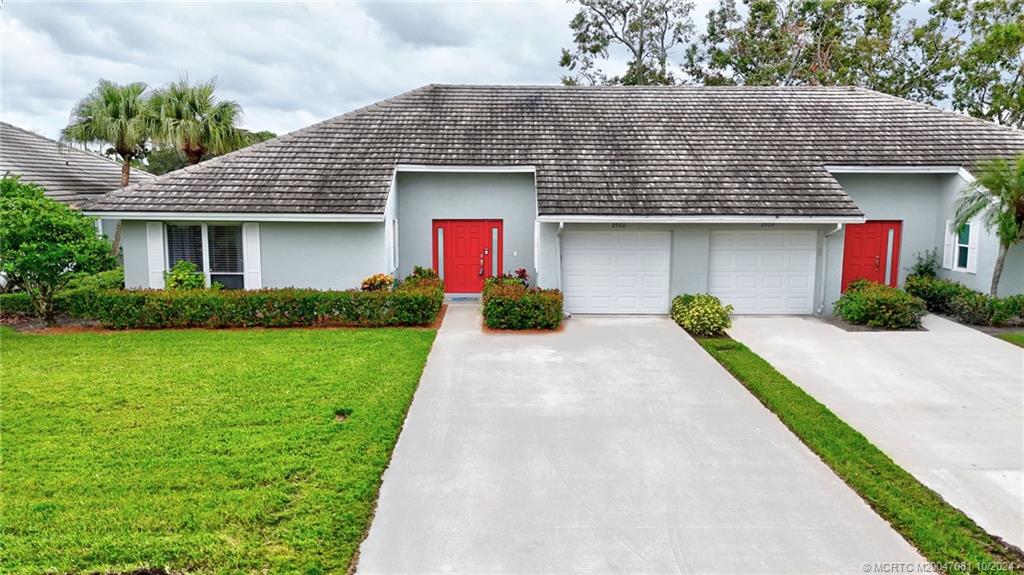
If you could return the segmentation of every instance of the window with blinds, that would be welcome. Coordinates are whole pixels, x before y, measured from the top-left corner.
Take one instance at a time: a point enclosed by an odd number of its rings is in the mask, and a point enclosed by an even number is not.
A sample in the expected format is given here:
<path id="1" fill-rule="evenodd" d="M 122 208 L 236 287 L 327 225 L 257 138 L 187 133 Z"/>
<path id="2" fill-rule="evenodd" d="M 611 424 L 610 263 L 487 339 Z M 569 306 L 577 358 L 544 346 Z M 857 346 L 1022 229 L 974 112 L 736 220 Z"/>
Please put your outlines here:
<path id="1" fill-rule="evenodd" d="M 184 260 L 192 262 L 201 273 L 205 271 L 204 264 L 202 238 L 202 226 L 197 224 L 191 225 L 173 225 L 169 224 L 166 229 L 167 239 L 168 270 L 172 268 L 180 261 Z"/>
<path id="2" fill-rule="evenodd" d="M 210 281 L 218 283 L 229 289 L 244 289 L 242 241 L 242 227 L 237 225 L 208 225 L 207 228 L 209 249 Z"/>

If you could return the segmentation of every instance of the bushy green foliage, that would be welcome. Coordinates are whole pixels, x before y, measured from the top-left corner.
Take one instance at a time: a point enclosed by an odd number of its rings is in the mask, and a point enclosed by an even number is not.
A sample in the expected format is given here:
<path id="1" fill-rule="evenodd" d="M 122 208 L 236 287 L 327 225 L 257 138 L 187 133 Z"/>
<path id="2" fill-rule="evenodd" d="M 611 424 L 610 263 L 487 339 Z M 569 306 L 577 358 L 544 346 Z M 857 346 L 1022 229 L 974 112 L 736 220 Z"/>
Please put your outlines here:
<path id="1" fill-rule="evenodd" d="M 395 279 L 392 275 L 383 273 L 378 273 L 367 277 L 362 281 L 361 288 L 364 291 L 383 291 L 391 289 L 395 283 Z"/>
<path id="2" fill-rule="evenodd" d="M 933 248 L 920 253 L 915 254 L 915 263 L 911 266 L 908 278 L 918 277 L 931 278 L 935 278 L 940 264 L 937 248 Z"/>
<path id="3" fill-rule="evenodd" d="M 36 313 L 36 309 L 31 299 L 27 293 L 23 292 L 10 293 L 0 294 L 0 317 L 5 318 L 9 318 L 25 316 L 34 316 Z"/>
<path id="4" fill-rule="evenodd" d="M 482 295 L 483 313 L 485 324 L 492 329 L 556 329 L 563 319 L 563 296 L 559 290 L 526 287 L 521 280 L 512 278 L 489 278 L 485 283 Z"/>
<path id="5" fill-rule="evenodd" d="M 19 284 L 30 297 L 37 314 L 50 324 L 54 321 L 54 296 L 68 285 L 73 277 L 82 273 L 93 273 L 113 268 L 116 263 L 110 252 L 110 246 L 97 234 L 92 220 L 63 204 L 45 197 L 40 186 L 20 182 L 17 177 L 5 176 L 0 181 L 0 268 Z"/>
<path id="6" fill-rule="evenodd" d="M 924 300 L 929 311 L 936 313 L 949 315 L 953 313 L 952 304 L 954 298 L 961 295 L 972 293 L 971 289 L 959 283 L 950 280 L 918 275 L 907 278 L 903 289 L 908 293 Z"/>
<path id="7" fill-rule="evenodd" d="M 991 319 L 991 324 L 999 326 L 1010 324 L 1024 324 L 1024 293 L 1012 296 L 998 299 L 993 303 L 993 313 Z"/>
<path id="8" fill-rule="evenodd" d="M 405 279 L 421 278 L 425 278 L 438 279 L 439 277 L 437 273 L 434 269 L 428 267 L 418 266 L 414 266 L 411 275 Z"/>
<path id="9" fill-rule="evenodd" d="M 852 324 L 863 325 L 885 329 L 908 329 L 920 327 L 922 318 L 927 310 L 924 300 L 898 289 L 864 280 L 858 280 L 850 283 L 846 291 L 835 304 L 834 313 Z"/>
<path id="10" fill-rule="evenodd" d="M 124 269 L 119 267 L 114 269 L 100 272 L 93 274 L 81 274 L 74 277 L 67 284 L 66 289 L 70 290 L 85 289 L 124 289 Z"/>
<path id="11" fill-rule="evenodd" d="M 694 335 L 707 337 L 723 335 L 731 325 L 730 315 L 733 311 L 733 306 L 724 304 L 716 297 L 709 294 L 683 294 L 674 298 L 672 303 L 671 316 L 674 321 L 688 332 Z"/>
<path id="12" fill-rule="evenodd" d="M 988 295 L 973 291 L 968 291 L 953 298 L 951 304 L 951 312 L 960 322 L 976 325 L 990 325 L 994 311 L 996 299 Z"/>
<path id="13" fill-rule="evenodd" d="M 199 272 L 197 266 L 189 260 L 178 260 L 171 270 L 164 273 L 165 288 L 169 290 L 192 290 L 203 289 L 205 286 L 205 278 L 203 274 Z"/>
<path id="14" fill-rule="evenodd" d="M 215 328 L 236 327 L 284 327 L 322 325 L 343 325 L 364 327 L 430 325 L 435 319 L 443 302 L 443 289 L 440 283 L 422 281 L 391 291 L 321 291 L 309 289 L 224 290 L 167 290 L 97 291 L 87 316 L 112 329 L 141 328 L 147 329 L 201 327 Z"/>

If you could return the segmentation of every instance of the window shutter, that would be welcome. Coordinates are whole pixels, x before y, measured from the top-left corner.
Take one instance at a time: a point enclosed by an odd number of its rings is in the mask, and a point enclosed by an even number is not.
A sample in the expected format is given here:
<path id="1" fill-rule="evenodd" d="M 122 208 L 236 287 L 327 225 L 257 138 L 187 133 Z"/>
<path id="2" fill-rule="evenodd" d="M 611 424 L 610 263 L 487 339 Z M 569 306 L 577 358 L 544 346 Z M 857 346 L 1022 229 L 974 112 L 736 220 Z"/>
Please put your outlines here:
<path id="1" fill-rule="evenodd" d="M 978 244 L 980 229 L 982 227 L 980 221 L 976 220 L 971 222 L 969 231 L 968 248 L 968 253 L 966 271 L 969 273 L 976 273 L 977 269 L 978 249 Z"/>
<path id="2" fill-rule="evenodd" d="M 163 226 L 161 222 L 146 222 L 147 254 L 148 278 L 148 287 L 155 289 L 164 289 L 164 271 L 165 271 Z"/>
<path id="3" fill-rule="evenodd" d="M 244 272 L 244 288 L 250 290 L 262 288 L 261 265 L 260 242 L 259 223 L 244 223 L 242 227 L 243 244 Z"/>
<path id="4" fill-rule="evenodd" d="M 942 267 L 946 269 L 952 269 L 953 265 L 954 251 L 954 242 L 956 233 L 953 220 L 946 220 L 944 239 L 944 247 L 943 252 Z"/>

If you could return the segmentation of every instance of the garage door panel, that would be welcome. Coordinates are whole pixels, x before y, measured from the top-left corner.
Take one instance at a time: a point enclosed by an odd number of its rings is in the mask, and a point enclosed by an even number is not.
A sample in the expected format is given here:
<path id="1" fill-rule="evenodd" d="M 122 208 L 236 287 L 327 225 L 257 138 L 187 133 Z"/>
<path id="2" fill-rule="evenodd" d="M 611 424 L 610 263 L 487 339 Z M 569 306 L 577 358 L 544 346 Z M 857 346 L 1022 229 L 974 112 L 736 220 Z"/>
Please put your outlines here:
<path id="1" fill-rule="evenodd" d="M 807 314 L 812 313 L 817 234 L 812 231 L 761 230 L 757 231 L 712 231 L 709 260 L 709 292 L 734 306 L 736 314 Z"/>
<path id="2" fill-rule="evenodd" d="M 625 230 L 600 232 L 565 232 L 562 238 L 563 285 L 565 292 L 565 309 L 571 313 L 667 313 L 669 305 L 669 274 L 671 239 L 669 232 L 649 232 Z"/>

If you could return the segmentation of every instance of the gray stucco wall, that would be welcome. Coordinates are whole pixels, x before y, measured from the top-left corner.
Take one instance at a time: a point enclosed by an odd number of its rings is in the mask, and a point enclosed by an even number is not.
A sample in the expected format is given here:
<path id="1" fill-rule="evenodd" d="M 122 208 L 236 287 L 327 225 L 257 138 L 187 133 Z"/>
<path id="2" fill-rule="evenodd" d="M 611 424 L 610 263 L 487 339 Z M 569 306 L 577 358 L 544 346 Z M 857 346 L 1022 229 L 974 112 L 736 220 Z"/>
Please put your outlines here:
<path id="1" fill-rule="evenodd" d="M 997 238 L 982 228 L 979 238 L 977 272 L 972 274 L 962 271 L 940 269 L 939 276 L 960 282 L 976 290 L 986 293 L 990 290 L 995 262 L 998 256 L 999 245 Z M 1024 245 L 1018 245 L 1011 248 L 1007 256 L 997 295 L 1003 296 L 1024 293 Z M 945 220 L 954 220 L 955 209 L 954 204 L 962 189 L 969 183 L 958 175 L 949 178 L 943 185 L 939 200 L 940 220 L 937 224 L 939 229 L 939 252 L 941 256 Z"/>
<path id="2" fill-rule="evenodd" d="M 835 174 L 836 178 L 869 220 L 898 220 L 902 222 L 898 285 L 902 285 L 910 268 L 916 260 L 916 255 L 935 248 L 941 260 L 943 249 L 946 219 L 953 219 L 953 202 L 966 182 L 960 176 L 953 174 Z M 979 239 L 977 273 L 970 273 L 939 269 L 940 276 L 959 281 L 974 289 L 987 292 L 991 282 L 992 271 L 998 245 L 996 239 L 982 229 Z M 831 313 L 832 306 L 840 293 L 845 230 L 828 237 L 826 299 L 825 313 Z M 1024 250 L 1018 247 L 1016 252 L 1011 251 L 1000 287 L 1000 295 L 1019 293 L 1024 289 Z"/>
<path id="3" fill-rule="evenodd" d="M 346 289 L 359 287 L 364 277 L 386 271 L 384 223 L 341 223 L 263 222 L 260 226 L 262 281 L 264 288 L 299 287 L 321 289 Z"/>
<path id="4" fill-rule="evenodd" d="M 533 173 L 399 173 L 396 186 L 399 247 L 398 274 L 403 277 L 411 272 L 414 266 L 432 267 L 433 254 L 432 222 L 436 219 L 503 219 L 504 271 L 526 268 L 532 276 L 536 277 L 534 262 L 534 224 L 536 216 L 536 204 Z"/>
<path id="5" fill-rule="evenodd" d="M 125 275 L 125 285 L 127 289 L 135 289 L 148 288 L 148 271 L 146 229 L 146 222 L 125 220 L 122 226 L 122 240 L 123 260 Z"/>

